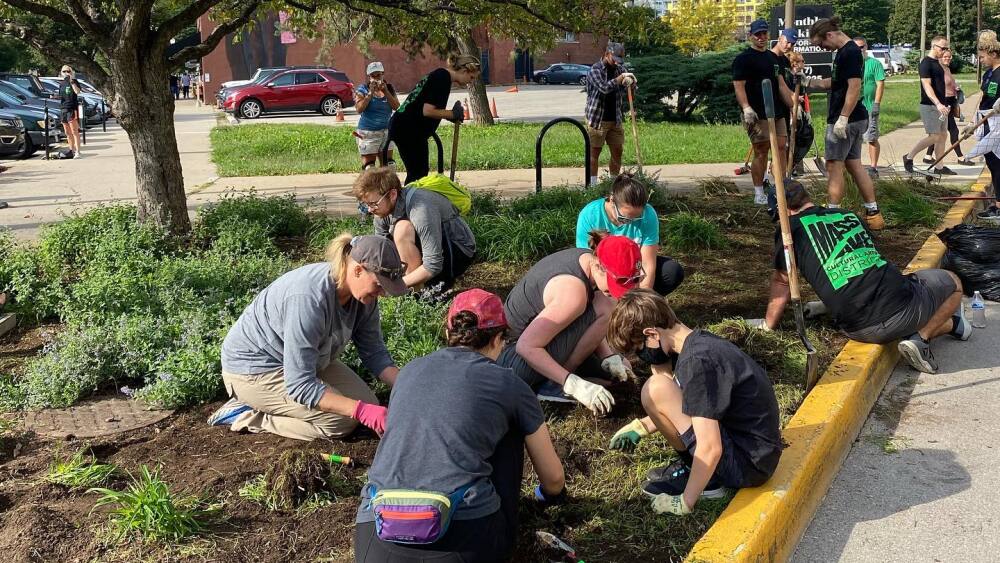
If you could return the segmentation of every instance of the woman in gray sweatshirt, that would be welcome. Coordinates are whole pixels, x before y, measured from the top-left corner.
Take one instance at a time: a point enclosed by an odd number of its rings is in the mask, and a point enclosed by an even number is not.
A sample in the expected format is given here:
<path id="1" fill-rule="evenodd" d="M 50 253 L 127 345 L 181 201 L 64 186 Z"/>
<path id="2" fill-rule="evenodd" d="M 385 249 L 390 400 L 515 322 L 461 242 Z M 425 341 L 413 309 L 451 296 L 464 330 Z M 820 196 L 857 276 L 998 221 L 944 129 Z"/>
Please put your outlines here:
<path id="1" fill-rule="evenodd" d="M 398 371 L 385 347 L 376 299 L 383 294 L 400 295 L 408 291 L 402 279 L 406 267 L 391 240 L 374 235 L 353 237 L 347 232 L 336 237 L 326 249 L 326 262 L 306 265 L 282 275 L 261 292 L 244 311 L 228 333 L 222 345 L 222 380 L 231 399 L 209 418 L 209 424 L 230 426 L 233 431 L 268 432 L 295 439 L 340 438 L 352 432 L 359 422 L 382 434 L 386 413 L 369 387 L 354 371 L 337 359 L 349 341 L 353 341 L 366 368 L 392 386 Z"/>

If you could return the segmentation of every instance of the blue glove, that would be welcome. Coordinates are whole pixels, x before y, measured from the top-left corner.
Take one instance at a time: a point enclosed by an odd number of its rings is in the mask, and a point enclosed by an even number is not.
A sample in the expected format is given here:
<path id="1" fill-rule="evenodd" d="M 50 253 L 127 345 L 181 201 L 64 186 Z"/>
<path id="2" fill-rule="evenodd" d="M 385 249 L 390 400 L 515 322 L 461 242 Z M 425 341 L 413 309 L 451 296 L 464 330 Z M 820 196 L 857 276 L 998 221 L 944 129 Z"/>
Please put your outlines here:
<path id="1" fill-rule="evenodd" d="M 566 501 L 567 497 L 565 486 L 557 495 L 548 495 L 542 490 L 541 485 L 537 485 L 534 491 L 534 497 L 537 502 L 544 507 L 553 505 L 562 504 Z"/>

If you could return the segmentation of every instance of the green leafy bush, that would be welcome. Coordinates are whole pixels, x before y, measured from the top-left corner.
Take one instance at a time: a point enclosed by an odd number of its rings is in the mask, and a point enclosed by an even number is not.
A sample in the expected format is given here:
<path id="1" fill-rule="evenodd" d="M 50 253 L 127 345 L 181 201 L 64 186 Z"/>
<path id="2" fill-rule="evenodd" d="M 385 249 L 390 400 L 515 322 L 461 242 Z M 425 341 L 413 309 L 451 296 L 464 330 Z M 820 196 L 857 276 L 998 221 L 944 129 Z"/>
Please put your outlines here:
<path id="1" fill-rule="evenodd" d="M 709 249 L 722 248 L 728 245 L 728 241 L 715 224 L 697 214 L 685 211 L 670 215 L 661 221 L 661 243 L 674 251 L 691 251 L 701 249 Z"/>
<path id="2" fill-rule="evenodd" d="M 310 247 L 321 255 L 328 243 L 335 237 L 344 232 L 349 232 L 355 235 L 373 234 L 374 228 L 372 220 L 362 221 L 359 215 L 336 218 L 322 216 L 314 218 L 308 233 Z"/>
<path id="3" fill-rule="evenodd" d="M 703 53 L 691 56 L 678 54 L 630 58 L 635 73 L 642 77 L 642 86 L 635 91 L 635 109 L 644 120 L 653 121 L 698 119 L 710 123 L 736 123 L 739 119 L 739 107 L 735 99 L 731 76 L 732 62 L 743 47 L 735 46 L 723 51 Z"/>
<path id="4" fill-rule="evenodd" d="M 235 221 L 244 224 L 250 223 L 262 228 L 267 237 L 302 236 L 306 234 L 310 224 L 309 218 L 305 210 L 295 200 L 293 195 L 262 197 L 252 193 L 228 194 L 219 201 L 205 206 L 198 212 L 197 236 L 205 240 L 215 239 Z"/>

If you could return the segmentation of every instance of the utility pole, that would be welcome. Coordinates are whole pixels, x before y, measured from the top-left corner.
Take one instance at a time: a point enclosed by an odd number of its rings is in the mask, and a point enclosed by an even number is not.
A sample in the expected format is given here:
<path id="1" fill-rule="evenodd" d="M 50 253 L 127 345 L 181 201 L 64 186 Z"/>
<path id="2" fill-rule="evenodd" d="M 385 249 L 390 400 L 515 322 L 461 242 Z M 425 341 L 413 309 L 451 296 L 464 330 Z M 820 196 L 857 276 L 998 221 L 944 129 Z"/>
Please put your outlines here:
<path id="1" fill-rule="evenodd" d="M 982 0 L 977 0 L 977 21 L 976 44 L 978 45 L 979 36 L 982 31 Z M 978 50 L 977 52 L 977 82 L 981 83 L 982 77 L 982 69 L 981 60 L 978 56 Z"/>
<path id="2" fill-rule="evenodd" d="M 950 31 L 951 27 L 950 22 L 950 4 L 951 0 L 945 0 L 946 18 L 946 37 L 950 43 L 951 38 L 950 37 Z"/>
<path id="3" fill-rule="evenodd" d="M 784 21 L 785 19 L 784 28 L 787 29 L 796 29 L 795 20 L 795 0 L 785 0 L 785 6 Z"/>
<path id="4" fill-rule="evenodd" d="M 924 56 L 926 49 L 926 34 L 927 12 L 927 0 L 921 0 L 921 15 L 920 48 L 921 56 Z"/>

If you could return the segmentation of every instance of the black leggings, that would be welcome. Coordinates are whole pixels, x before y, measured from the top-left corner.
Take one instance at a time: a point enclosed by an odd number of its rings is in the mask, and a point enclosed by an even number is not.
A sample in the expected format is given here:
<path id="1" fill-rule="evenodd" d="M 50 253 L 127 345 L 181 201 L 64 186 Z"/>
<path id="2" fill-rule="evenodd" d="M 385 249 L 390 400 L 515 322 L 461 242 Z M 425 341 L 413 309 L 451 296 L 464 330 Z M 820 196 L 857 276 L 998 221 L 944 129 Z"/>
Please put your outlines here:
<path id="1" fill-rule="evenodd" d="M 991 174 L 991 182 L 993 186 L 992 194 L 997 195 L 996 188 L 998 179 L 1000 179 L 1000 157 L 996 156 L 992 151 L 984 154 L 985 163 Z M 984 136 L 990 133 L 989 123 L 987 122 L 983 124 L 984 130 Z"/>
<path id="2" fill-rule="evenodd" d="M 406 177 L 403 185 L 407 185 L 429 174 L 429 151 L 428 144 L 429 136 L 414 135 L 410 132 L 401 130 L 395 119 L 390 119 L 388 139 L 395 142 L 397 152 L 406 169 Z"/>
<path id="3" fill-rule="evenodd" d="M 666 296 L 679 286 L 684 279 L 684 271 L 681 265 L 675 260 L 668 257 L 658 256 L 656 264 L 656 274 L 654 280 L 654 291 L 661 295 Z"/>
<path id="4" fill-rule="evenodd" d="M 955 116 L 958 106 L 957 98 L 948 96 L 947 101 L 951 111 L 949 112 L 947 121 L 950 143 L 953 144 L 959 139 L 959 130 Z M 959 158 L 963 158 L 963 154 L 960 145 L 953 150 Z M 931 156 L 935 150 L 933 145 L 927 149 L 926 156 Z"/>
<path id="5" fill-rule="evenodd" d="M 355 531 L 355 562 L 360 563 L 413 563 L 427 561 L 438 563 L 453 563 L 497 561 L 505 561 L 510 558 L 516 541 L 518 526 L 518 504 L 524 464 L 524 436 L 512 430 L 497 445 L 493 455 L 488 461 L 493 469 L 490 478 L 501 501 L 501 509 L 490 515 L 472 520 L 452 520 L 447 533 L 436 543 L 425 545 L 405 545 L 382 541 L 376 536 L 374 522 L 358 524 Z"/>

